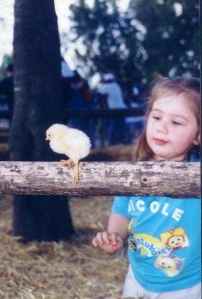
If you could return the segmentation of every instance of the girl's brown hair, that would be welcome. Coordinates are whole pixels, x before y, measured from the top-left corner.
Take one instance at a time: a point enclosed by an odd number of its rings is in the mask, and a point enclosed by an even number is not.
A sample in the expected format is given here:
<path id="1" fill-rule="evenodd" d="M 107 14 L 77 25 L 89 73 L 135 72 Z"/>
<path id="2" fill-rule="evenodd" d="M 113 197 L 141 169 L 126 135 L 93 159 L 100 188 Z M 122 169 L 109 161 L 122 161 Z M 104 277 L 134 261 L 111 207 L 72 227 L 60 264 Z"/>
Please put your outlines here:
<path id="1" fill-rule="evenodd" d="M 148 98 L 147 108 L 145 120 L 145 128 L 147 122 L 148 116 L 152 109 L 154 102 L 161 97 L 169 96 L 174 94 L 175 96 L 183 95 L 189 100 L 198 123 L 198 127 L 200 128 L 200 107 L 201 103 L 200 90 L 200 81 L 196 78 L 192 78 L 188 79 L 182 78 L 171 79 L 164 77 L 158 77 L 158 79 L 154 80 L 151 85 L 150 90 L 150 94 Z M 146 129 L 144 129 L 142 133 L 135 143 L 133 155 L 134 160 L 139 161 L 147 161 L 152 159 L 153 154 L 148 145 L 146 139 Z"/>

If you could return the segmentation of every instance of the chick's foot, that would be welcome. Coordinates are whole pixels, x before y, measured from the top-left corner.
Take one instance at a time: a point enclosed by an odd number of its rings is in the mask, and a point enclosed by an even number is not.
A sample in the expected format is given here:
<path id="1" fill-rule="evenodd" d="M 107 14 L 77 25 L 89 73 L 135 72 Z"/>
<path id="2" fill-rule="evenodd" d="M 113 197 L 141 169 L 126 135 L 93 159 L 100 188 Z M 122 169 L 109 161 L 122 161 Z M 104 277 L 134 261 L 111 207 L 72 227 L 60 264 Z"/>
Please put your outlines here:
<path id="1" fill-rule="evenodd" d="M 74 162 L 73 160 L 69 159 L 67 160 L 61 160 L 60 163 L 64 166 L 70 168 L 68 169 L 73 168 L 73 180 L 74 184 L 78 184 L 80 180 L 79 167 L 79 162 Z"/>
<path id="2" fill-rule="evenodd" d="M 69 159 L 67 160 L 60 160 L 60 165 L 61 163 L 63 167 L 64 166 L 70 168 L 74 168 L 75 166 L 75 164 L 73 160 Z"/>

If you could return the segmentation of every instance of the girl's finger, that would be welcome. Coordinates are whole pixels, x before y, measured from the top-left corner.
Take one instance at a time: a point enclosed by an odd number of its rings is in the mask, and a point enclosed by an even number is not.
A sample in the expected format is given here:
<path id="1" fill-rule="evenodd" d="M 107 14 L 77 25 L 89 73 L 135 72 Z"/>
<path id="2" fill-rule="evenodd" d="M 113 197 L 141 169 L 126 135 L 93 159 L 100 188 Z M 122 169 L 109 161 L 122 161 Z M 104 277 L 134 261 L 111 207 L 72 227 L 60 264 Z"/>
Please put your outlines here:
<path id="1" fill-rule="evenodd" d="M 102 243 L 102 238 L 101 233 L 97 233 L 95 239 L 94 237 L 94 242 L 96 245 L 97 246 L 101 245 Z"/>
<path id="2" fill-rule="evenodd" d="M 103 241 L 105 244 L 109 244 L 110 242 L 110 234 L 106 232 L 103 232 L 102 237 Z"/>
<path id="3" fill-rule="evenodd" d="M 95 248 L 96 247 L 99 245 L 96 237 L 94 239 L 93 237 L 92 244 Z"/>
<path id="4" fill-rule="evenodd" d="M 113 233 L 112 235 L 111 233 L 111 242 L 114 244 L 118 244 L 116 243 L 120 242 L 121 238 L 120 237 L 117 233 Z"/>

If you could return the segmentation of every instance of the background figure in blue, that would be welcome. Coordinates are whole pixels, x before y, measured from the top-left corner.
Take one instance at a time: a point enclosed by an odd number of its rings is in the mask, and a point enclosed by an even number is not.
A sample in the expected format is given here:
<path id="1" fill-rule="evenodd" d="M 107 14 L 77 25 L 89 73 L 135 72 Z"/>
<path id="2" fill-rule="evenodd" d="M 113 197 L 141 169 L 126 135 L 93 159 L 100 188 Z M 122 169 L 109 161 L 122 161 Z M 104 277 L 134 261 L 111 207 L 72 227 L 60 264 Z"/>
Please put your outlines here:
<path id="1" fill-rule="evenodd" d="M 61 88 L 63 100 L 65 104 L 65 105 L 67 109 L 67 102 L 71 100 L 70 99 L 72 95 L 70 83 L 71 83 L 71 79 L 73 78 L 74 74 L 73 69 L 72 71 L 68 64 L 61 55 Z M 67 120 L 68 118 L 68 109 L 67 111 Z"/>
<path id="2" fill-rule="evenodd" d="M 13 70 L 14 72 L 13 64 L 9 64 L 6 68 L 6 74 L 5 78 L 0 81 L 0 94 L 1 98 L 0 99 L 1 103 L 0 103 L 2 106 L 6 105 L 7 107 L 9 123 L 11 123 L 13 115 L 14 103 L 14 81 Z"/>
<path id="3" fill-rule="evenodd" d="M 78 116 L 70 116 L 68 123 L 68 125 L 75 128 L 80 129 L 86 133 L 90 138 L 92 143 L 92 146 L 94 146 L 95 132 L 95 125 L 93 119 L 89 116 L 86 117 L 82 112 L 89 111 L 95 108 L 95 103 L 94 98 L 90 89 L 87 81 L 83 79 L 77 71 L 74 71 L 73 75 L 70 79 L 69 77 L 70 85 L 70 96 L 67 102 L 68 109 L 70 110 L 81 111 L 81 114 Z"/>
<path id="4" fill-rule="evenodd" d="M 139 136 L 143 129 L 144 125 L 144 115 L 136 116 L 130 115 L 132 116 L 127 116 L 125 119 L 128 132 L 128 143 L 129 143 L 133 142 L 136 137 Z M 128 91 L 126 95 L 126 102 L 129 108 L 141 108 L 143 112 L 145 109 L 145 96 L 137 84 L 133 85 Z"/>
<path id="5" fill-rule="evenodd" d="M 100 95 L 100 102 L 101 100 L 100 106 L 107 109 L 123 109 L 127 108 L 123 98 L 122 92 L 121 88 L 119 84 L 116 80 L 113 74 L 109 73 L 108 73 L 104 75 L 101 83 L 98 87 L 98 92 Z M 107 138 L 108 143 L 111 145 L 126 143 L 127 141 L 125 134 L 126 130 L 125 129 L 125 120 L 124 116 L 117 116 L 113 118 L 108 118 L 105 122 L 105 127 Z"/>

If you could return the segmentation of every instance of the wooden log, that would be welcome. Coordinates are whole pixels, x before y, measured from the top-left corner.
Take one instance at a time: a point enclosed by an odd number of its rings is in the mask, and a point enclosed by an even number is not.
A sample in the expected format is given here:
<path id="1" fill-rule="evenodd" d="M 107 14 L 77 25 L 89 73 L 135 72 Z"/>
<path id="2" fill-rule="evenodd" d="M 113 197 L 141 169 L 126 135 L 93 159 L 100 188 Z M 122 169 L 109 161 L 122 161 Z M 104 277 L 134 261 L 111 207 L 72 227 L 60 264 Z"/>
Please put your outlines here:
<path id="1" fill-rule="evenodd" d="M 79 184 L 74 184 L 72 176 L 72 169 L 69 169 L 57 162 L 15 162 L 2 161 L 0 164 L 0 193 L 44 195 L 66 195 L 84 197 L 84 196 L 119 195 L 164 195 L 174 197 L 200 197 L 200 163 L 174 162 L 140 162 L 136 163 L 128 162 L 80 162 L 80 180 Z"/>

